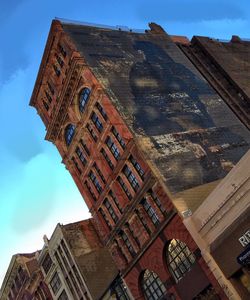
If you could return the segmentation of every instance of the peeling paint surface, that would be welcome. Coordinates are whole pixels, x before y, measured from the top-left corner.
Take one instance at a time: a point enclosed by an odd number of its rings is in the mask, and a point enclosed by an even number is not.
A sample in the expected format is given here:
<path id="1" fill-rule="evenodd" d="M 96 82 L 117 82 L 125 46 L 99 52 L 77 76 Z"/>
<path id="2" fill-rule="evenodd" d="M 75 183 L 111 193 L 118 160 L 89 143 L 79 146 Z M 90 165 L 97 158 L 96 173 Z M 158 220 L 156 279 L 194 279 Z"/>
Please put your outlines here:
<path id="1" fill-rule="evenodd" d="M 100 81 L 119 112 L 136 138 L 142 141 L 140 145 L 146 156 L 159 170 L 162 175 L 167 186 L 173 194 L 196 186 L 217 180 L 225 176 L 228 172 L 239 160 L 249 148 L 250 135 L 248 131 L 175 44 L 171 40 L 167 34 L 158 35 L 150 32 L 143 34 L 103 29 L 84 26 L 64 24 L 64 30 L 69 34 L 95 75 Z M 146 138 L 145 150 L 142 145 Z"/>

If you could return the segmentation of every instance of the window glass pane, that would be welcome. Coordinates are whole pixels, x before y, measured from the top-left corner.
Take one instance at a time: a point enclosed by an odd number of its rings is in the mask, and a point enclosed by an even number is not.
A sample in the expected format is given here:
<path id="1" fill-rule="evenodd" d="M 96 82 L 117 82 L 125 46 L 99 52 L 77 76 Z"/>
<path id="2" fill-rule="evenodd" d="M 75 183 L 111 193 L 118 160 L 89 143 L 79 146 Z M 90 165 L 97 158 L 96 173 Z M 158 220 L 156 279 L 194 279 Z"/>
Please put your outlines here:
<path id="1" fill-rule="evenodd" d="M 189 249 L 186 244 L 181 241 L 174 239 L 170 242 L 168 249 L 168 251 L 167 255 L 169 268 L 174 277 L 176 281 L 179 281 L 185 274 L 187 272 L 191 269 L 195 261 L 195 257 L 194 255 Z"/>

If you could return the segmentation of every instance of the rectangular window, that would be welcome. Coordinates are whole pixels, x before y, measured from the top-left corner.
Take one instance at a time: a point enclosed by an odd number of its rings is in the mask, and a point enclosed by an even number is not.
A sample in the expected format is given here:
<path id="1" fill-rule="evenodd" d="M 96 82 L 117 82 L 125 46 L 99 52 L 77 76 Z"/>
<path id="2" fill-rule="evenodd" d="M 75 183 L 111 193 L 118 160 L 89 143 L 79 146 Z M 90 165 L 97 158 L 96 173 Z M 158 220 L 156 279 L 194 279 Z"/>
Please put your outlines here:
<path id="1" fill-rule="evenodd" d="M 55 56 L 57 61 L 61 68 L 63 67 L 64 63 L 63 59 L 56 53 L 55 52 Z"/>
<path id="2" fill-rule="evenodd" d="M 141 166 L 140 165 L 135 159 L 132 155 L 129 157 L 129 159 L 130 161 L 136 170 L 138 174 L 139 174 L 142 179 L 143 179 L 145 173 Z"/>
<path id="3" fill-rule="evenodd" d="M 67 260 L 61 247 L 62 246 L 58 246 L 58 248 L 57 248 L 60 255 L 60 257 L 61 257 L 65 267 L 66 267 L 67 272 L 68 271 L 70 270 L 70 266 Z"/>
<path id="4" fill-rule="evenodd" d="M 122 209 L 118 200 L 112 190 L 110 190 L 109 193 L 109 195 L 112 199 L 116 205 L 120 213 L 122 213 Z"/>
<path id="5" fill-rule="evenodd" d="M 106 122 L 107 119 L 107 115 L 105 111 L 102 106 L 101 106 L 99 102 L 97 102 L 96 105 L 97 108 Z"/>
<path id="6" fill-rule="evenodd" d="M 87 160 L 84 155 L 80 148 L 78 147 L 77 147 L 75 152 L 76 152 L 77 155 L 84 166 L 87 164 Z"/>
<path id="7" fill-rule="evenodd" d="M 63 249 L 70 264 L 71 265 L 73 265 L 73 262 L 71 256 L 67 247 L 63 239 L 61 242 L 61 244 Z"/>
<path id="8" fill-rule="evenodd" d="M 132 256 L 135 256 L 136 253 L 135 252 L 126 234 L 124 233 L 126 232 L 123 232 L 122 231 L 121 236 L 129 251 Z"/>
<path id="9" fill-rule="evenodd" d="M 47 82 L 48 87 L 52 95 L 56 94 L 55 93 L 55 91 L 51 83 L 49 82 Z"/>
<path id="10" fill-rule="evenodd" d="M 105 185 L 106 183 L 106 181 L 101 171 L 97 165 L 96 162 L 93 164 L 93 166 L 101 179 L 102 180 Z"/>
<path id="11" fill-rule="evenodd" d="M 125 165 L 123 169 L 123 172 L 127 178 L 131 185 L 134 190 L 137 191 L 140 187 L 140 186 L 135 176 L 132 172 L 130 168 L 126 165 Z"/>
<path id="12" fill-rule="evenodd" d="M 104 149 L 102 147 L 101 152 L 101 153 L 105 159 L 112 171 L 114 168 L 114 166 L 112 162 Z"/>
<path id="13" fill-rule="evenodd" d="M 109 228 L 110 230 L 112 227 L 107 217 L 102 208 L 100 208 L 99 211 L 103 218 L 105 222 Z"/>
<path id="14" fill-rule="evenodd" d="M 161 202 L 160 200 L 154 192 L 150 191 L 150 193 L 149 191 L 150 195 L 153 199 L 156 204 L 162 213 L 166 212 L 165 211 L 164 207 L 163 207 Z"/>
<path id="15" fill-rule="evenodd" d="M 102 123 L 94 111 L 91 116 L 91 119 L 95 126 L 99 132 L 102 132 L 103 128 L 103 124 Z"/>
<path id="16" fill-rule="evenodd" d="M 87 188 L 90 194 L 95 201 L 97 201 L 97 199 L 89 184 L 86 180 L 85 183 L 84 181 L 85 185 Z"/>
<path id="17" fill-rule="evenodd" d="M 56 66 L 54 63 L 53 68 L 55 72 L 58 77 L 60 76 L 61 72 L 57 65 Z"/>
<path id="18" fill-rule="evenodd" d="M 120 155 L 119 149 L 117 147 L 110 136 L 108 136 L 105 142 L 108 147 L 115 158 L 117 160 L 119 159 Z"/>
<path id="19" fill-rule="evenodd" d="M 141 203 L 143 206 L 148 215 L 155 226 L 158 226 L 160 223 L 159 219 L 154 209 L 153 208 L 146 199 L 143 199 L 141 202 Z"/>
<path id="20" fill-rule="evenodd" d="M 82 172 L 75 158 L 76 157 L 72 157 L 72 160 L 76 168 L 80 175 Z"/>
<path id="21" fill-rule="evenodd" d="M 50 285 L 53 291 L 54 295 L 56 295 L 59 290 L 61 286 L 61 281 L 57 272 L 56 271 L 50 282 Z"/>
<path id="22" fill-rule="evenodd" d="M 61 54 L 62 54 L 65 58 L 67 54 L 65 48 L 60 44 L 58 44 L 58 47 Z"/>
<path id="23" fill-rule="evenodd" d="M 48 92 L 46 90 L 45 93 L 46 97 L 50 104 L 52 102 L 52 98 Z"/>
<path id="24" fill-rule="evenodd" d="M 113 208 L 107 198 L 105 198 L 104 203 L 103 201 L 105 207 L 106 207 L 110 215 L 114 222 L 115 223 L 117 223 L 118 219 L 118 218 Z"/>
<path id="25" fill-rule="evenodd" d="M 48 111 L 49 110 L 49 106 L 46 101 L 43 100 L 43 104 L 46 110 Z"/>
<path id="26" fill-rule="evenodd" d="M 130 192 L 129 191 L 129 190 L 124 182 L 120 176 L 119 175 L 117 179 L 120 185 L 130 201 L 132 198 L 132 196 Z"/>
<path id="27" fill-rule="evenodd" d="M 87 155 L 90 156 L 90 152 L 85 142 L 81 139 L 80 142 Z"/>
<path id="28" fill-rule="evenodd" d="M 58 299 L 59 300 L 69 300 L 69 299 L 64 289 L 63 291 L 60 295 Z"/>
<path id="29" fill-rule="evenodd" d="M 89 123 L 87 123 L 86 127 L 94 141 L 96 142 L 97 140 L 97 136 L 94 131 L 92 127 L 91 127 Z"/>
<path id="30" fill-rule="evenodd" d="M 125 142 L 114 126 L 113 126 L 111 130 L 113 134 L 116 138 L 119 143 L 123 149 L 124 149 L 126 145 Z"/>
<path id="31" fill-rule="evenodd" d="M 62 261 L 57 252 L 55 252 L 55 256 L 58 263 L 63 274 L 65 275 L 66 273 L 66 271 L 63 265 Z"/>
<path id="32" fill-rule="evenodd" d="M 42 263 L 42 267 L 43 267 L 45 273 L 47 274 L 49 271 L 53 263 L 51 258 L 49 254 L 47 253 Z"/>
<path id="33" fill-rule="evenodd" d="M 88 176 L 94 185 L 98 193 L 101 194 L 102 190 L 102 187 L 99 182 L 96 176 L 93 172 L 94 171 L 90 171 Z"/>

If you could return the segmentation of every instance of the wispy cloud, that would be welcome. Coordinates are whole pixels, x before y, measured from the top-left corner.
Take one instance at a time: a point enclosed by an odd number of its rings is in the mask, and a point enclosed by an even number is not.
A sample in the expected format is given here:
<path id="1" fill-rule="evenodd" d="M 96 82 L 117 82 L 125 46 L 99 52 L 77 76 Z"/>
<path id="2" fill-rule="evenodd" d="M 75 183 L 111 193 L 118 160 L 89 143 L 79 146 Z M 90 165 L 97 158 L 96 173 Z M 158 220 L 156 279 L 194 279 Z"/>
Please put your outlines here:
<path id="1" fill-rule="evenodd" d="M 145 1 L 142 6 L 138 7 L 138 16 L 143 19 L 161 22 L 182 22 L 184 23 L 195 22 L 217 20 L 230 19 L 228 20 L 244 19 L 246 16 L 245 12 L 241 5 L 243 3 L 227 0 L 212 0 L 208 1 L 194 0 L 161 0 L 157 2 L 151 1 Z"/>

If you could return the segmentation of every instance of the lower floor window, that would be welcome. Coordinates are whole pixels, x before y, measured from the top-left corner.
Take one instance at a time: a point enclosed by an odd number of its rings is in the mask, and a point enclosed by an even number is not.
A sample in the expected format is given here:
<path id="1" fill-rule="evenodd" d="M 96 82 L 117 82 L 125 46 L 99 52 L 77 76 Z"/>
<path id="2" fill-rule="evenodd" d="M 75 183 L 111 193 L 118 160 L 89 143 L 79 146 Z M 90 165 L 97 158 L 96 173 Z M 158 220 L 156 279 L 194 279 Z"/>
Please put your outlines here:
<path id="1" fill-rule="evenodd" d="M 145 270 L 143 275 L 142 282 L 142 286 L 145 297 L 148 300 L 153 300 L 166 299 L 165 294 L 166 296 L 166 289 L 163 283 L 156 273 L 153 273 L 155 272 L 149 270 Z"/>

